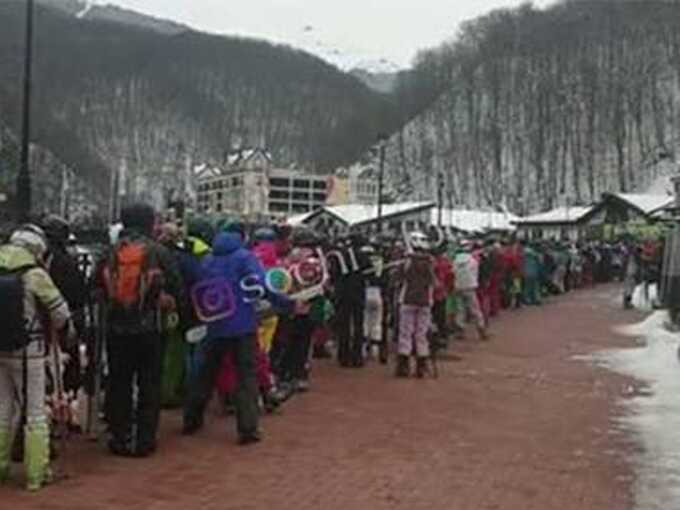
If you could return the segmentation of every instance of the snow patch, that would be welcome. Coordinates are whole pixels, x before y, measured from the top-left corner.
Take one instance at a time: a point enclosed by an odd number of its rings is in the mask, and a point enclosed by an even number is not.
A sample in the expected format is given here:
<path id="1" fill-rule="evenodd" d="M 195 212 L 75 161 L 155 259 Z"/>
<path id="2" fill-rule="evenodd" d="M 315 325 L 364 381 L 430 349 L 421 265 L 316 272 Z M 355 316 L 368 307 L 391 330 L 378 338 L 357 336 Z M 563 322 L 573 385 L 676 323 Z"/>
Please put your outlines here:
<path id="1" fill-rule="evenodd" d="M 85 0 L 81 3 L 83 3 L 83 7 L 80 11 L 75 14 L 76 18 L 81 19 L 83 19 L 90 11 L 95 5 L 95 2 L 91 0 Z"/>
<path id="2" fill-rule="evenodd" d="M 678 359 L 679 335 L 665 329 L 668 318 L 666 311 L 655 311 L 640 323 L 614 328 L 618 333 L 637 338 L 643 347 L 628 349 L 619 349 L 600 352 L 590 357 L 595 364 L 645 382 L 649 387 L 643 392 L 630 386 L 625 393 L 634 397 L 623 400 L 626 414 L 615 421 L 616 428 L 631 433 L 643 447 L 641 452 L 635 454 L 633 462 L 637 477 L 634 486 L 635 508 L 642 510 L 662 510 L 680 507 L 680 451 L 677 447 L 680 441 L 680 364 Z"/>
<path id="3" fill-rule="evenodd" d="M 292 46 L 317 56 L 331 64 L 346 72 L 357 70 L 365 71 L 372 74 L 391 74 L 406 69 L 384 57 L 369 54 L 357 48 L 350 47 L 346 42 L 329 43 L 327 35 L 323 34 L 319 29 L 308 25 L 303 28 L 297 38 L 289 42 Z"/>

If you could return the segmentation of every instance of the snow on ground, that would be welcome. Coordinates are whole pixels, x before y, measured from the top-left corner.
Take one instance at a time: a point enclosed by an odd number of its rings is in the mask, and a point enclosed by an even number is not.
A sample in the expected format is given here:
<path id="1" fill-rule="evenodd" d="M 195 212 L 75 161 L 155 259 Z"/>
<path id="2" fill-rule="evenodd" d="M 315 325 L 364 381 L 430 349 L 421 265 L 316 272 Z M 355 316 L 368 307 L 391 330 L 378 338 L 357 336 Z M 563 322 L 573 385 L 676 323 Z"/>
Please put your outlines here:
<path id="1" fill-rule="evenodd" d="M 634 487 L 636 510 L 665 510 L 671 508 L 680 508 L 680 417 L 680 363 L 678 355 L 680 335 L 667 330 L 668 314 L 664 311 L 655 311 L 640 323 L 617 327 L 616 331 L 620 334 L 636 338 L 640 343 L 640 347 L 605 351 L 593 355 L 590 359 L 598 365 L 644 382 L 648 385 L 646 389 L 623 401 L 626 413 L 615 421 L 616 428 L 632 434 L 643 448 L 633 459 L 636 472 L 636 481 Z M 638 304 L 647 306 L 640 291 L 633 300 Z M 632 396 L 635 390 L 631 387 L 628 391 Z"/>
<path id="2" fill-rule="evenodd" d="M 648 286 L 650 287 L 646 291 L 644 285 L 637 286 L 632 297 L 632 305 L 637 309 L 645 311 L 653 311 L 653 305 L 656 301 L 658 297 L 658 292 L 656 284 Z"/>

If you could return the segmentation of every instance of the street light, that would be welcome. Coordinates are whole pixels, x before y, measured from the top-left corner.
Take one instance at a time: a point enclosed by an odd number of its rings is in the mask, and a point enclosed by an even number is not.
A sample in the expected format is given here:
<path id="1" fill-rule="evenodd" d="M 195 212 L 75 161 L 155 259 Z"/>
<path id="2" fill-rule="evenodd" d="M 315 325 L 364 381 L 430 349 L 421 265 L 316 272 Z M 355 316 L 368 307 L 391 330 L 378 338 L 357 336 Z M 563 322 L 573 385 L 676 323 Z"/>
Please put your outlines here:
<path id="1" fill-rule="evenodd" d="M 382 133 L 378 135 L 378 142 L 380 154 L 380 160 L 378 182 L 377 211 L 377 223 L 378 233 L 382 234 L 382 216 L 383 194 L 383 183 L 384 177 L 385 155 L 388 136 Z"/>
<path id="2" fill-rule="evenodd" d="M 31 210 L 31 184 L 29 163 L 30 149 L 31 87 L 33 43 L 33 22 L 34 0 L 27 0 L 26 9 L 25 46 L 23 89 L 23 101 L 21 143 L 20 166 L 17 178 L 17 188 L 16 192 L 18 221 L 28 221 Z"/>

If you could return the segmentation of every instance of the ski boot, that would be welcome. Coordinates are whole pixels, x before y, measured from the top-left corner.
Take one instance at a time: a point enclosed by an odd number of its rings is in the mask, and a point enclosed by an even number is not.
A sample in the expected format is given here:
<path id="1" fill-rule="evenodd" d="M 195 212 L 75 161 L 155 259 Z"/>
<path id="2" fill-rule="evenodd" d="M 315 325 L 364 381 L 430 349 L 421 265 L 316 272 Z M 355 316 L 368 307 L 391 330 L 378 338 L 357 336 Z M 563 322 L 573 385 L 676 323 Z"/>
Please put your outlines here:
<path id="1" fill-rule="evenodd" d="M 25 462 L 26 470 L 27 490 L 32 491 L 39 491 L 44 485 L 48 484 L 51 478 L 51 473 L 49 467 L 49 430 L 47 424 L 43 424 L 27 425 L 25 435 Z"/>
<path id="2" fill-rule="evenodd" d="M 409 357 L 405 355 L 399 355 L 397 359 L 397 365 L 395 373 L 395 376 L 399 378 L 407 378 L 410 376 Z"/>
<path id="3" fill-rule="evenodd" d="M 3 484 L 8 481 L 10 473 L 10 461 L 12 445 L 12 438 L 10 429 L 4 430 L 0 430 L 0 484 Z"/>
<path id="4" fill-rule="evenodd" d="M 429 373 L 428 358 L 424 357 L 418 357 L 417 359 L 416 374 L 417 378 L 421 379 L 425 377 Z"/>

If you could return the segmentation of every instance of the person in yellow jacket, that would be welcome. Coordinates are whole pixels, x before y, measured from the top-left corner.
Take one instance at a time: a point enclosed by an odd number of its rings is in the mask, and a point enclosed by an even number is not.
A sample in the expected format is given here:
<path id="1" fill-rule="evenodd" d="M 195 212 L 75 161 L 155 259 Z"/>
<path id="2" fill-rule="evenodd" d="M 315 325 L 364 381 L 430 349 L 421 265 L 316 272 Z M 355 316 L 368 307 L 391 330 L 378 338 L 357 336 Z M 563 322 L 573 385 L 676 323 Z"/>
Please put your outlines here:
<path id="1" fill-rule="evenodd" d="M 43 230 L 33 225 L 26 225 L 13 232 L 9 243 L 0 247 L 0 275 L 5 286 L 0 286 L 0 300 L 3 299 L 3 288 L 6 292 L 12 277 L 18 278 L 23 296 L 23 306 L 18 308 L 10 302 L 3 304 L 3 313 L 11 313 L 12 309 L 23 312 L 23 336 L 26 347 L 10 350 L 0 349 L 0 483 L 7 482 L 10 472 L 10 455 L 15 406 L 14 402 L 17 395 L 21 397 L 26 411 L 24 430 L 24 459 L 26 471 L 27 489 L 33 491 L 39 489 L 49 481 L 49 425 L 45 405 L 45 361 L 49 345 L 50 331 L 60 330 L 71 324 L 69 309 L 63 297 L 44 268 L 44 258 L 47 251 L 47 243 Z M 4 295 L 5 300 L 12 298 Z"/>

